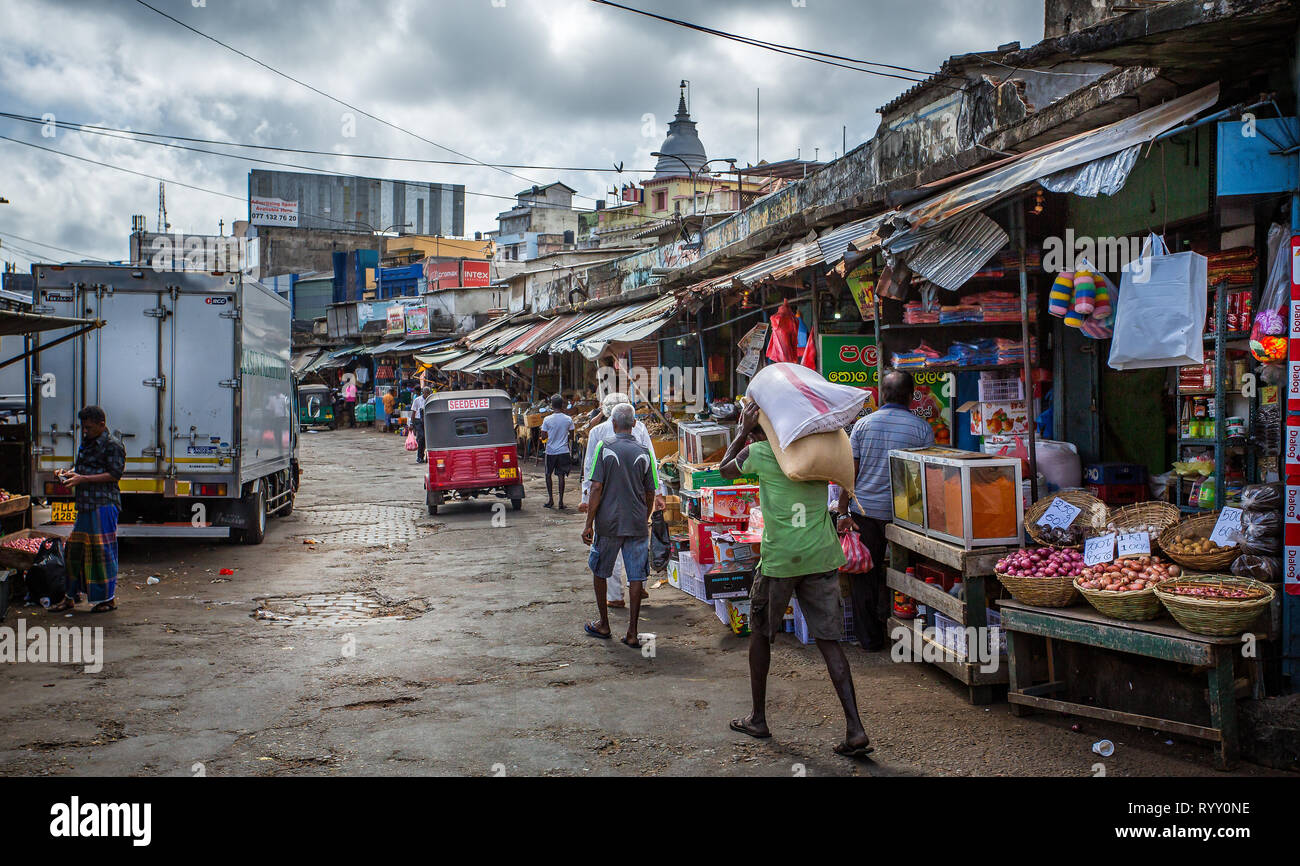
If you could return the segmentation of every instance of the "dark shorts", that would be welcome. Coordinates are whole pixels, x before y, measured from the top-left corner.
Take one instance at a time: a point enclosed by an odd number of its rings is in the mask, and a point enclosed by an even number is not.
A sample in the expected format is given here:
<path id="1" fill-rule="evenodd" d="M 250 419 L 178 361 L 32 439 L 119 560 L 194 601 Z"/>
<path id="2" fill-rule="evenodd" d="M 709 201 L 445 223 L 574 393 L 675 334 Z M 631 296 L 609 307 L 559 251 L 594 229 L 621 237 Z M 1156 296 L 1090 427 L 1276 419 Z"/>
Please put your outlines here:
<path id="1" fill-rule="evenodd" d="M 838 641 L 842 639 L 844 631 L 843 599 L 841 594 L 838 570 L 788 578 L 767 578 L 759 570 L 754 580 L 751 592 L 751 629 L 754 634 L 765 634 L 771 641 L 782 628 L 782 622 L 792 596 L 797 598 L 811 638 Z"/>
<path id="2" fill-rule="evenodd" d="M 560 454 L 546 454 L 545 459 L 545 471 L 547 475 L 554 474 L 565 476 L 569 473 L 572 467 L 572 459 L 570 453 L 562 453 Z"/>
<path id="3" fill-rule="evenodd" d="M 595 577 L 608 580 L 611 576 L 618 556 L 622 554 L 628 583 L 644 581 L 648 578 L 649 535 L 639 536 L 597 536 L 590 550 L 588 563 Z"/>

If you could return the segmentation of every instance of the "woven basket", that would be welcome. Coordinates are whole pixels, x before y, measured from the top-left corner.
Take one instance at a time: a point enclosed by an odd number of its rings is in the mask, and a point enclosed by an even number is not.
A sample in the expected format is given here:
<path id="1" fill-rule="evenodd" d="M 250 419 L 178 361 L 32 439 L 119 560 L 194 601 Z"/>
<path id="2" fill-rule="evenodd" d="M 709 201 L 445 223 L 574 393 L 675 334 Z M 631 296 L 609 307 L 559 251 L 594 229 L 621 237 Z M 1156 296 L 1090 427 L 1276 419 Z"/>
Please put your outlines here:
<path id="1" fill-rule="evenodd" d="M 1070 525 L 1082 530 L 1085 538 L 1104 532 L 1107 519 L 1107 507 L 1100 500 L 1083 490 L 1070 489 L 1060 491 L 1040 499 L 1031 506 L 1025 514 L 1024 521 L 1026 531 L 1035 542 L 1040 545 L 1059 548 L 1063 546 L 1051 544 L 1042 537 L 1041 530 L 1037 523 L 1050 506 L 1053 500 L 1058 498 L 1081 509 Z M 1082 549 L 1083 543 L 1066 546 L 1075 549 Z"/>
<path id="2" fill-rule="evenodd" d="M 34 564 L 36 554 L 13 548 L 0 546 L 0 564 L 0 569 L 7 569 L 26 570 Z M 0 538 L 0 545 L 4 542 L 14 539 L 39 538 L 59 538 L 56 534 L 36 529 L 23 529 L 4 536 Z"/>
<path id="3" fill-rule="evenodd" d="M 1111 618 L 1127 621 L 1145 621 L 1155 619 L 1161 615 L 1162 609 L 1160 601 L 1156 596 L 1153 588 L 1123 592 L 1092 590 L 1079 586 L 1079 581 L 1083 578 L 1075 578 L 1075 587 L 1088 603 L 1101 614 Z"/>
<path id="4" fill-rule="evenodd" d="M 1248 629 L 1272 602 L 1277 594 L 1270 585 L 1252 579 L 1217 575 L 1199 575 L 1191 578 L 1178 578 L 1158 584 L 1154 591 L 1159 600 L 1181 626 L 1194 633 L 1213 636 L 1229 636 L 1239 634 Z M 1207 599 L 1179 595 L 1166 591 L 1176 585 L 1194 585 L 1198 584 L 1254 589 L 1264 593 L 1260 598 L 1247 600 Z"/>
<path id="5" fill-rule="evenodd" d="M 996 573 L 996 577 L 1009 592 L 1015 600 L 1024 604 L 1041 607 L 1058 608 L 1069 607 L 1078 601 L 1079 593 L 1074 584 L 1075 578 L 1068 576 L 1046 577 L 1020 577 Z"/>
<path id="6" fill-rule="evenodd" d="M 1168 544 L 1178 538 L 1193 537 L 1209 538 L 1219 517 L 1219 511 L 1191 517 L 1165 530 L 1158 539 L 1159 546 L 1170 559 L 1182 566 L 1193 571 L 1207 573 L 1226 571 L 1241 552 L 1236 545 L 1212 553 L 1192 555 L 1172 552 Z"/>
<path id="7" fill-rule="evenodd" d="M 1107 523 L 1108 528 L 1112 526 L 1120 532 L 1143 530 L 1150 526 L 1160 527 L 1153 537 L 1157 539 L 1168 529 L 1178 523 L 1182 516 L 1180 509 L 1172 503 L 1153 501 L 1120 507 L 1110 511 Z"/>

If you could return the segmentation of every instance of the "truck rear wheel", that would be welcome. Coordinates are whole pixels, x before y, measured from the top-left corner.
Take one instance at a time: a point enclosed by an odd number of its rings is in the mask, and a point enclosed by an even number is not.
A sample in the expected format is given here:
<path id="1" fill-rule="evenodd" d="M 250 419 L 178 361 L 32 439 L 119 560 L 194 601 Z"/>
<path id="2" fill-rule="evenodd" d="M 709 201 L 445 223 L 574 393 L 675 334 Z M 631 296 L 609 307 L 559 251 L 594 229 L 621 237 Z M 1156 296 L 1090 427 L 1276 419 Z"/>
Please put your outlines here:
<path id="1" fill-rule="evenodd" d="M 264 485 L 259 481 L 252 491 L 241 500 L 249 526 L 239 532 L 239 539 L 241 543 L 248 545 L 257 545 L 262 543 L 265 537 L 267 514 L 266 495 Z"/>

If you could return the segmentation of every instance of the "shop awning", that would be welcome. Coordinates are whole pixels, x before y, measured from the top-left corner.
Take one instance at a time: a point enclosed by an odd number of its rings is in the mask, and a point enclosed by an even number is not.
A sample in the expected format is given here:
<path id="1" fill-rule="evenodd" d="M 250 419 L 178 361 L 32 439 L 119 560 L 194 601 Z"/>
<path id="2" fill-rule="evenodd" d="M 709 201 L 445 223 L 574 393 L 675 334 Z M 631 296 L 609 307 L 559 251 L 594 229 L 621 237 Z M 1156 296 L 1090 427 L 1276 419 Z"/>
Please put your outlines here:
<path id="1" fill-rule="evenodd" d="M 502 370 L 520 363 L 529 359 L 532 355 L 525 353 L 517 353 L 503 357 L 499 357 L 483 365 L 478 368 L 480 372 L 489 372 Z"/>
<path id="2" fill-rule="evenodd" d="M 5 367 L 23 360 L 40 352 L 103 326 L 105 322 L 101 320 L 56 316 L 6 309 L 0 311 L 0 336 L 28 335 L 50 330 L 69 328 L 77 328 L 73 332 L 63 335 L 45 344 L 20 353 L 12 357 L 0 359 L 0 367 Z"/>
<path id="3" fill-rule="evenodd" d="M 1033 150 L 1002 162 L 970 179 L 951 185 L 954 179 L 969 176 L 969 172 L 927 186 L 947 188 L 935 195 L 885 215 L 881 223 L 849 242 L 852 248 L 861 254 L 881 246 L 889 252 L 899 252 L 916 246 L 929 236 L 920 233 L 936 230 L 945 223 L 982 210 L 1003 197 L 1015 193 L 1044 178 L 1112 155 L 1149 141 L 1211 107 L 1219 100 L 1218 82 L 1116 122 Z M 884 239 L 879 228 L 891 225 L 895 230 Z"/>
<path id="4" fill-rule="evenodd" d="M 405 340 L 395 340 L 378 344 L 374 346 L 364 348 L 360 353 L 373 356 L 383 354 L 397 350 Z"/>
<path id="5" fill-rule="evenodd" d="M 492 351 L 504 346 L 527 333 L 535 327 L 536 323 L 530 322 L 499 329 L 488 335 L 478 340 L 467 340 L 466 344 L 468 348 L 481 351 Z"/>
<path id="6" fill-rule="evenodd" d="M 408 352 L 414 352 L 424 350 L 452 342 L 451 338 L 433 339 L 426 337 L 408 339 L 402 342 L 395 351 Z"/>
<path id="7" fill-rule="evenodd" d="M 417 362 L 427 365 L 439 365 L 460 357 L 468 353 L 465 349 L 459 348 L 450 348 L 433 353 L 421 354 L 416 354 L 414 357 Z"/>
<path id="8" fill-rule="evenodd" d="M 318 348 L 296 353 L 291 356 L 291 368 L 294 374 L 298 375 L 304 372 L 316 359 L 320 357 L 321 352 Z"/>
<path id="9" fill-rule="evenodd" d="M 74 327 L 83 327 L 90 329 L 101 326 L 105 323 L 99 320 L 57 316 L 8 309 L 0 311 L 0 336 L 26 335 L 51 330 Z"/>
<path id="10" fill-rule="evenodd" d="M 678 310 L 679 300 L 675 295 L 665 295 L 646 304 L 628 308 L 615 308 L 624 311 L 623 316 L 585 337 L 576 347 L 587 358 L 595 359 L 612 344 L 637 342 L 656 332 L 666 324 Z"/>
<path id="11" fill-rule="evenodd" d="M 354 345 L 323 353 L 306 367 L 302 372 L 311 372 L 317 370 L 335 368 L 345 366 L 350 360 L 352 355 L 359 352 L 363 347 Z"/>
<path id="12" fill-rule="evenodd" d="M 468 367 L 491 353 L 487 353 L 471 351 L 466 353 L 460 357 L 443 364 L 439 365 L 442 372 L 455 372 L 459 371 L 468 372 L 472 372 Z"/>

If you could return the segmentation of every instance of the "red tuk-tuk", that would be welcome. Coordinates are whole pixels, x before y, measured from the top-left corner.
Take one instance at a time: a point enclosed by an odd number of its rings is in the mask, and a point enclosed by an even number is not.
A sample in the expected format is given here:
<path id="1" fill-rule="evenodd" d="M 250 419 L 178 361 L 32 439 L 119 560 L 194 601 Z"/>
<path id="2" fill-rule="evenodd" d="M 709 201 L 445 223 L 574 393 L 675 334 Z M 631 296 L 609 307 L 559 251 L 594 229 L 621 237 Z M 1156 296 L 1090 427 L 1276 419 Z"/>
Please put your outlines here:
<path id="1" fill-rule="evenodd" d="M 424 412 L 428 474 L 425 482 L 427 507 L 431 515 L 437 514 L 438 507 L 449 500 L 456 499 L 463 501 L 489 494 L 510 499 L 513 510 L 520 510 L 525 495 L 514 432 L 512 405 L 509 395 L 502 390 L 469 390 L 437 393 L 427 400 Z"/>

